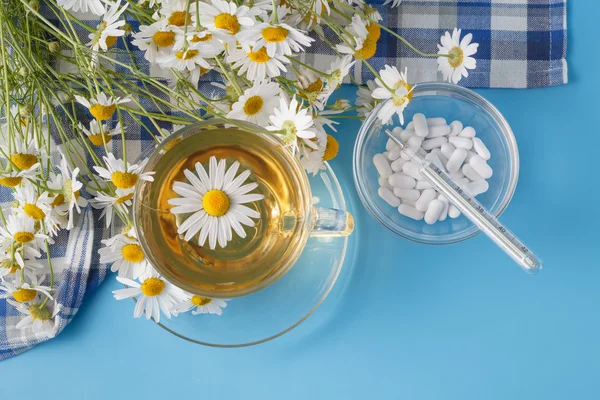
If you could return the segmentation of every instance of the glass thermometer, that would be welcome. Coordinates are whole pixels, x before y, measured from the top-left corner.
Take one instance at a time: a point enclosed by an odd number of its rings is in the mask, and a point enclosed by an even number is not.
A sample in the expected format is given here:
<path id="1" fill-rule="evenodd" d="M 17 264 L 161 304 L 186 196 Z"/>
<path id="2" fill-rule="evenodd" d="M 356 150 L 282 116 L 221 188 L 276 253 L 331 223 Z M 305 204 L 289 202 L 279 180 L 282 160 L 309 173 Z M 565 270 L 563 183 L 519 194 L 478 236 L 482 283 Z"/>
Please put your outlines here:
<path id="1" fill-rule="evenodd" d="M 419 172 L 435 189 L 443 195 L 496 244 L 527 272 L 537 272 L 541 270 L 542 263 L 529 248 L 482 206 L 474 197 L 470 195 L 448 175 L 432 162 L 424 158 L 425 154 L 424 149 L 416 152 L 393 135 L 390 130 L 385 129 L 385 134 L 409 156 L 411 160 L 420 166 Z"/>

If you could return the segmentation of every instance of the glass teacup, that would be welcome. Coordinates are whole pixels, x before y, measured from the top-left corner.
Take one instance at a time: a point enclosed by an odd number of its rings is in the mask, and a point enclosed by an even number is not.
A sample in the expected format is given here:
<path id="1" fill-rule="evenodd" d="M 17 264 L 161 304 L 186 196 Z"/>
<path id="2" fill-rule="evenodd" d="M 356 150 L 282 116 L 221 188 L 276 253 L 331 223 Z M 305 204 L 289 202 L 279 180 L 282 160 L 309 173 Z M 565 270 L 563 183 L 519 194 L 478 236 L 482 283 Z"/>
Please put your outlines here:
<path id="1" fill-rule="evenodd" d="M 216 118 L 191 125 L 173 134 L 159 145 L 150 155 L 143 172 L 155 171 L 154 182 L 139 181 L 135 191 L 133 211 L 136 231 L 143 250 L 153 267 L 173 284 L 191 293 L 206 297 L 232 298 L 250 294 L 269 286 L 283 276 L 294 264 L 302 252 L 309 236 L 341 236 L 351 234 L 354 224 L 352 216 L 344 211 L 313 207 L 311 190 L 306 174 L 298 159 L 277 135 L 266 133 L 263 128 L 236 120 L 237 128 Z M 235 161 L 240 164 L 238 174 L 247 169 L 251 172 L 244 184 L 258 184 L 252 193 L 264 195 L 262 199 L 245 204 L 258 216 L 253 227 L 244 226 L 245 238 L 233 232 L 226 246 L 213 248 L 199 240 L 199 234 L 186 240 L 177 230 L 190 215 L 174 214 L 169 200 L 180 196 L 173 189 L 174 182 L 188 182 L 184 170 L 194 171 L 198 162 L 208 171 L 211 157 L 225 161 L 226 171 Z"/>

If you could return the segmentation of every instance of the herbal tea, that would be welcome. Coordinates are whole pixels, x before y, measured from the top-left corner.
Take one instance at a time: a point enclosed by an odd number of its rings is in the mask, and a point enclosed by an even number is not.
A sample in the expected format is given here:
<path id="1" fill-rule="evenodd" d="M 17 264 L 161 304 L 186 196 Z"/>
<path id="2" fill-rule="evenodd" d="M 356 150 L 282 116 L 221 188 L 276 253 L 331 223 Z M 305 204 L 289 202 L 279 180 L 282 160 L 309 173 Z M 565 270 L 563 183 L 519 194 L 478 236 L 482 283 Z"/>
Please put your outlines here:
<path id="1" fill-rule="evenodd" d="M 292 155 L 274 138 L 250 133 L 237 129 L 219 129 L 202 130 L 191 134 L 187 131 L 166 143 L 162 150 L 151 158 L 152 169 L 155 173 L 153 183 L 143 183 L 138 192 L 140 206 L 136 207 L 136 219 L 147 249 L 151 249 L 150 260 L 154 267 L 169 280 L 178 286 L 191 292 L 209 297 L 231 297 L 251 293 L 282 276 L 298 257 L 308 237 L 307 220 L 310 214 L 310 189 Z M 194 165 L 199 161 L 208 172 L 209 158 L 226 159 L 227 169 L 236 161 L 240 163 L 238 173 L 249 169 L 251 173 L 246 183 L 256 182 L 259 186 L 252 192 L 264 195 L 262 200 L 244 204 L 260 214 L 253 227 L 243 226 L 247 237 L 241 238 L 235 232 L 225 248 L 210 249 L 207 241 L 202 247 L 198 243 L 198 235 L 188 241 L 177 233 L 178 227 L 189 215 L 174 215 L 169 200 L 180 196 L 172 190 L 174 182 L 187 182 L 184 170 L 195 171 Z"/>

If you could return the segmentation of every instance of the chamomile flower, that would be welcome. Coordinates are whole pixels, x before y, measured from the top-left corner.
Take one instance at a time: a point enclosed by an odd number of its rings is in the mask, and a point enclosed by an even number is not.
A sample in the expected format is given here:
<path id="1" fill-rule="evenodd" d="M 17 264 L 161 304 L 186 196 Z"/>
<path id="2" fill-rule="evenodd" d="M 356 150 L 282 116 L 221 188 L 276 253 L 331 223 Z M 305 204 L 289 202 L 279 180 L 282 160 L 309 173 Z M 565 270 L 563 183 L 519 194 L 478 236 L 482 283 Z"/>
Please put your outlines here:
<path id="1" fill-rule="evenodd" d="M 256 81 L 252 87 L 244 91 L 243 95 L 239 97 L 238 101 L 233 104 L 231 110 L 227 115 L 227 117 L 235 119 L 248 121 L 261 126 L 267 125 L 269 121 L 269 117 L 274 109 L 279 103 L 279 96 L 281 89 L 277 83 L 265 81 Z"/>
<path id="2" fill-rule="evenodd" d="M 327 80 L 327 85 L 332 91 L 336 89 L 341 85 L 343 80 L 348 74 L 351 67 L 356 63 L 352 59 L 352 55 L 345 55 L 347 56 L 337 58 L 330 64 L 330 68 L 326 71 L 329 76 L 326 80 Z"/>
<path id="3" fill-rule="evenodd" d="M 310 46 L 314 40 L 301 31 L 287 24 L 283 23 L 275 24 L 264 22 L 246 30 L 238 35 L 238 40 L 245 46 L 251 46 L 257 50 L 266 47 L 268 57 L 291 55 L 295 52 L 300 52 L 306 47 Z"/>
<path id="4" fill-rule="evenodd" d="M 109 153 L 108 156 L 104 156 L 103 159 L 107 168 L 95 166 L 93 167 L 99 175 L 104 179 L 111 182 L 119 189 L 129 189 L 133 188 L 139 179 L 151 182 L 155 179 L 151 176 L 155 173 L 153 171 L 143 172 L 145 166 L 148 160 L 147 159 L 143 160 L 141 164 L 129 164 L 125 165 L 124 161 L 120 159 L 116 159 L 112 153 Z"/>
<path id="5" fill-rule="evenodd" d="M 24 248 L 27 256 L 24 260 L 20 252 L 15 252 L 13 256 L 8 252 L 2 252 L 0 256 L 0 278 L 3 278 L 9 275 L 14 274 L 24 269 L 25 276 L 29 279 L 33 281 L 39 272 L 45 269 L 44 265 L 34 260 L 37 254 L 37 250 L 31 254 L 31 252 L 28 248 Z"/>
<path id="6" fill-rule="evenodd" d="M 16 214 L 25 216 L 39 222 L 46 219 L 51 209 L 51 205 L 52 201 L 49 196 L 48 192 L 45 191 L 38 195 L 36 188 L 30 183 L 28 182 L 23 185 L 16 188 L 14 196 L 19 206 L 16 210 Z"/>
<path id="7" fill-rule="evenodd" d="M 295 97 L 289 102 L 284 96 L 281 96 L 279 107 L 275 108 L 269 119 L 271 123 L 266 129 L 280 133 L 291 139 L 302 138 L 309 139 L 316 136 L 313 126 L 314 122 L 312 117 L 306 108 L 301 108 Z"/>
<path id="8" fill-rule="evenodd" d="M 9 187 L 13 188 L 21 184 L 24 178 L 29 177 L 33 178 L 38 171 L 39 163 L 37 163 L 29 169 L 25 170 L 18 171 L 14 171 L 0 172 L 0 186 Z"/>
<path id="9" fill-rule="evenodd" d="M 102 146 L 109 143 L 112 139 L 112 136 L 119 135 L 122 133 L 121 129 L 120 124 L 117 124 L 115 128 L 111 129 L 105 124 L 100 125 L 96 119 L 90 121 L 89 128 L 88 130 L 83 124 L 79 123 L 78 127 L 87 136 L 91 143 L 95 146 Z"/>
<path id="10" fill-rule="evenodd" d="M 191 313 L 194 315 L 205 314 L 222 315 L 222 309 L 227 308 L 227 303 L 225 303 L 231 299 L 216 299 L 195 295 L 188 294 L 186 299 L 173 307 L 172 312 L 176 314 L 193 310 Z"/>
<path id="11" fill-rule="evenodd" d="M 175 44 L 178 36 L 182 36 L 183 33 L 179 27 L 170 24 L 165 20 L 160 20 L 150 25 L 140 25 L 139 31 L 134 34 L 133 37 L 132 43 L 144 52 L 144 58 L 150 62 L 154 62 L 157 56 L 168 53 Z"/>
<path id="12" fill-rule="evenodd" d="M 239 69 L 238 73 L 241 75 L 245 73 L 247 78 L 252 81 L 261 81 L 270 78 L 274 78 L 280 76 L 282 71 L 288 72 L 283 63 L 289 63 L 289 59 L 279 56 L 270 57 L 265 47 L 255 51 L 251 48 L 246 51 L 242 49 L 233 50 L 226 60 L 231 63 L 234 69 Z"/>
<path id="13" fill-rule="evenodd" d="M 113 291 L 114 299 L 121 300 L 136 297 L 136 304 L 134 310 L 134 318 L 138 318 L 145 314 L 147 319 L 153 318 L 155 322 L 159 323 L 161 312 L 170 320 L 172 313 L 172 307 L 186 298 L 185 292 L 167 281 L 163 278 L 154 270 L 151 274 L 138 282 L 122 277 L 117 277 L 117 281 L 129 287 Z"/>
<path id="14" fill-rule="evenodd" d="M 158 15 L 170 25 L 183 28 L 186 24 L 186 16 L 187 0 L 170 0 L 168 1 L 162 2 L 161 7 Z M 196 9 L 196 3 L 192 2 L 190 4 L 189 14 L 187 13 L 188 18 L 187 22 L 188 26 L 193 24 L 192 16 L 195 15 Z"/>
<path id="15" fill-rule="evenodd" d="M 206 59 L 207 58 L 212 58 L 220 52 L 213 46 L 200 42 L 190 44 L 186 47 L 174 48 L 171 53 L 159 56 L 156 58 L 156 62 L 163 68 L 173 68 L 179 71 L 192 71 L 198 67 L 209 69 L 212 68 Z"/>
<path id="16" fill-rule="evenodd" d="M 378 87 L 374 80 L 368 80 L 366 83 L 366 87 L 360 85 L 357 91 L 357 98 L 355 102 L 357 107 L 357 111 L 358 115 L 363 116 L 367 116 L 381 100 L 373 98 L 372 95 L 373 91 Z"/>
<path id="17" fill-rule="evenodd" d="M 107 120 L 111 118 L 116 110 L 116 106 L 131 101 L 130 97 L 119 98 L 121 97 L 109 97 L 103 91 L 96 96 L 88 100 L 82 96 L 76 95 L 75 98 L 77 102 L 88 108 L 88 109 L 92 116 L 98 120 Z"/>
<path id="18" fill-rule="evenodd" d="M 310 109 L 314 112 L 319 111 L 323 109 L 329 96 L 323 98 L 323 94 L 328 92 L 323 81 L 322 76 L 308 69 L 299 70 L 297 77 L 297 82 L 300 89 L 298 96 L 307 102 Z"/>
<path id="19" fill-rule="evenodd" d="M 67 10 L 78 12 L 86 13 L 89 11 L 96 15 L 101 15 L 105 13 L 105 6 L 101 0 L 57 0 L 57 4 Z"/>
<path id="20" fill-rule="evenodd" d="M 34 220 L 25 216 L 9 215 L 7 219 L 6 227 L 0 226 L 0 251 L 4 251 L 12 245 L 28 247 L 39 253 L 39 249 L 42 248 L 44 240 L 51 240 L 48 236 L 37 231 Z"/>
<path id="21" fill-rule="evenodd" d="M 8 146 L 4 145 L 0 146 L 5 154 L 10 154 L 9 158 L 11 163 L 21 170 L 28 170 L 35 166 L 39 162 L 38 155 L 39 151 L 34 138 L 31 138 L 27 143 L 18 135 L 13 135 L 14 141 L 14 148 L 11 155 Z"/>
<path id="22" fill-rule="evenodd" d="M 119 37 L 124 35 L 125 31 L 121 29 L 125 24 L 125 20 L 118 20 L 129 5 L 127 2 L 121 9 L 120 7 L 120 1 L 110 2 L 105 2 L 109 8 L 106 11 L 100 23 L 97 27 L 96 31 L 89 34 L 88 37 L 91 41 L 87 44 L 94 50 L 97 51 L 100 49 L 105 50 L 114 45 Z"/>
<path id="23" fill-rule="evenodd" d="M 369 5 L 365 5 L 364 8 L 363 12 L 368 19 L 372 21 L 378 22 L 383 20 L 383 18 L 379 11 L 374 7 Z M 396 1 L 402 1 L 400 0 L 393 0 Z M 387 0 L 390 1 L 392 0 Z"/>
<path id="24" fill-rule="evenodd" d="M 242 225 L 252 227 L 256 224 L 251 218 L 260 218 L 260 214 L 255 210 L 243 204 L 263 200 L 263 194 L 249 193 L 258 187 L 258 182 L 244 184 L 252 172 L 247 170 L 236 176 L 240 164 L 236 161 L 225 171 L 227 162 L 223 159 L 218 162 L 214 156 L 209 159 L 209 174 L 198 161 L 195 165 L 196 174 L 187 169 L 183 172 L 190 183 L 182 182 L 175 182 L 172 190 L 180 196 L 169 200 L 169 204 L 175 206 L 170 210 L 174 214 L 191 214 L 178 226 L 178 234 L 184 235 L 184 240 L 188 241 L 198 234 L 198 244 L 203 247 L 208 238 L 209 248 L 214 250 L 217 244 L 222 248 L 226 246 L 228 241 L 232 240 L 232 229 L 242 238 L 246 238 L 246 234 Z"/>
<path id="25" fill-rule="evenodd" d="M 38 278 L 36 278 L 30 283 L 24 282 L 16 285 L 16 282 L 4 281 L 0 286 L 0 291 L 5 293 L 0 293 L 0 298 L 8 298 L 12 297 L 16 302 L 23 303 L 33 301 L 38 293 L 41 293 L 48 297 L 52 300 L 51 288 L 40 284 L 44 279 L 46 277 L 43 275 Z"/>
<path id="26" fill-rule="evenodd" d="M 444 80 L 457 84 L 463 77 L 468 77 L 468 69 L 476 69 L 476 59 L 472 56 L 476 54 L 479 44 L 475 43 L 471 43 L 473 35 L 469 33 L 462 40 L 460 39 L 461 33 L 460 29 L 455 28 L 452 35 L 448 32 L 443 35 L 440 40 L 442 44 L 438 44 L 439 54 L 446 54 L 450 56 L 437 57 L 438 69 L 442 74 Z"/>
<path id="27" fill-rule="evenodd" d="M 404 124 L 403 112 L 410 101 L 412 97 L 412 86 L 407 83 L 407 71 L 399 72 L 397 68 L 386 65 L 384 70 L 380 70 L 381 81 L 378 77 L 375 82 L 378 86 L 372 93 L 372 97 L 380 100 L 389 99 L 379 111 L 377 116 L 386 124 L 391 119 L 394 114 L 398 115 L 401 124 Z"/>
<path id="28" fill-rule="evenodd" d="M 38 295 L 32 304 L 28 305 L 14 301 L 11 299 L 7 299 L 7 302 L 16 308 L 20 312 L 26 315 L 16 326 L 17 329 L 22 329 L 31 328 L 37 334 L 41 334 L 47 337 L 54 337 L 58 331 L 61 319 L 59 313 L 63 306 L 56 302 L 48 302 L 44 304 L 44 298 Z"/>
<path id="29" fill-rule="evenodd" d="M 199 43 L 212 47 L 215 54 L 220 54 L 225 48 L 225 43 L 218 39 L 217 35 L 216 35 L 205 29 L 197 29 L 192 30 L 188 28 L 187 40 L 190 44 L 194 44 Z M 177 37 L 174 47 L 177 48 L 182 48 L 184 45 L 186 36 L 181 32 Z"/>
<path id="30" fill-rule="evenodd" d="M 55 174 L 47 183 L 49 188 L 60 192 L 52 199 L 51 205 L 58 212 L 64 215 L 68 214 L 67 230 L 73 229 L 74 223 L 74 210 L 77 210 L 77 213 L 81 213 L 81 208 L 86 207 L 88 203 L 86 199 L 81 196 L 80 192 L 84 185 L 76 179 L 80 171 L 79 168 L 75 168 L 71 173 L 65 159 L 63 158 L 60 165 L 60 174 Z"/>
<path id="31" fill-rule="evenodd" d="M 255 24 L 255 20 L 249 12 L 248 6 L 238 6 L 233 2 L 222 0 L 211 0 L 211 4 L 203 4 L 200 19 L 201 25 L 207 28 L 214 33 L 218 34 L 223 39 L 234 44 L 236 35 Z"/>
<path id="32" fill-rule="evenodd" d="M 366 24 L 358 14 L 356 14 L 352 17 L 352 21 L 346 28 L 347 33 L 342 36 L 344 40 L 343 43 L 337 45 L 336 48 L 339 52 L 346 54 L 356 54 L 370 52 L 371 43 L 366 44 L 364 48 L 365 42 L 369 33 L 367 29 Z"/>
<path id="33" fill-rule="evenodd" d="M 133 237 L 127 234 L 118 234 L 109 239 L 101 240 L 105 247 L 99 249 L 100 263 L 112 263 L 111 272 L 117 272 L 120 277 L 131 279 L 135 279 L 147 276 L 152 272 L 152 268 L 147 259 L 138 241 Z"/>
<path id="34" fill-rule="evenodd" d="M 245 3 L 249 8 L 248 14 L 253 17 L 258 17 L 258 16 L 262 17 L 262 21 L 267 19 L 267 14 L 272 11 L 272 0 L 253 0 Z"/>
<path id="35" fill-rule="evenodd" d="M 103 193 L 100 193 L 89 201 L 93 208 L 102 210 L 99 218 L 105 218 L 105 222 L 107 229 L 111 225 L 113 218 L 113 214 L 117 211 L 123 214 L 128 214 L 129 208 L 132 204 L 133 193 L 133 189 L 117 189 L 115 196 Z"/>

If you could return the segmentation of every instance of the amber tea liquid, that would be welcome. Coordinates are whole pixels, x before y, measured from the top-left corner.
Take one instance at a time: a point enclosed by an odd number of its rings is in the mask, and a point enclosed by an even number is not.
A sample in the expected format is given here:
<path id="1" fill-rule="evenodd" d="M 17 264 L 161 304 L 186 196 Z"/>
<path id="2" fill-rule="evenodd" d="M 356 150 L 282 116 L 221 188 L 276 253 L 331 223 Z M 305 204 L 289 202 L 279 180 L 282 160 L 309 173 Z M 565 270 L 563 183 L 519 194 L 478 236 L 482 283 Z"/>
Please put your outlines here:
<path id="1" fill-rule="evenodd" d="M 136 222 L 149 260 L 162 275 L 176 285 L 193 293 L 210 297 L 232 297 L 251 293 L 282 276 L 298 257 L 307 239 L 306 220 L 310 213 L 310 190 L 301 170 L 291 160 L 292 154 L 272 137 L 252 134 L 236 129 L 218 129 L 204 130 L 187 137 L 187 132 L 167 142 L 160 155 L 156 154 L 151 157 L 150 169 L 155 171 L 154 182 L 144 184 L 137 194 L 140 198 L 136 211 Z M 187 216 L 173 215 L 168 200 L 178 196 L 171 188 L 175 181 L 187 182 L 183 172 L 186 168 L 193 171 L 196 162 L 202 163 L 207 173 L 210 156 L 227 160 L 227 169 L 235 161 L 241 163 L 238 174 L 247 169 L 252 171 L 246 183 L 257 182 L 259 187 L 252 192 L 264 194 L 263 200 L 245 205 L 260 212 L 261 218 L 255 220 L 255 227 L 244 226 L 247 236 L 243 239 L 233 232 L 233 238 L 224 249 L 218 247 L 211 251 L 207 241 L 203 247 L 198 245 L 197 235 L 187 243 L 177 233 L 177 227 Z"/>

